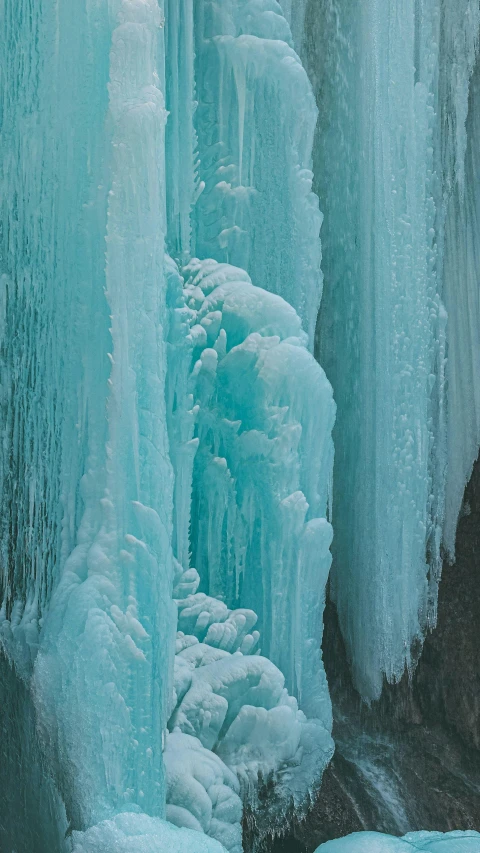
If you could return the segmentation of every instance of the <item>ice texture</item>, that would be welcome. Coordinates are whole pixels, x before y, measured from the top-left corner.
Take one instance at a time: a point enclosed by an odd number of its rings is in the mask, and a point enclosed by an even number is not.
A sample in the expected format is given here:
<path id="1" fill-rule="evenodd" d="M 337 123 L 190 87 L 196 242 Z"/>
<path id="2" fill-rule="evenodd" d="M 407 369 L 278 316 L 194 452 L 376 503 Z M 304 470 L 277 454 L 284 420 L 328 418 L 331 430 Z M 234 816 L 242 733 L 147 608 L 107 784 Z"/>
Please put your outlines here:
<path id="1" fill-rule="evenodd" d="M 476 853 L 480 848 L 480 834 L 474 831 L 455 831 L 446 833 L 421 831 L 419 832 L 411 832 L 402 838 L 393 837 L 374 832 L 359 832 L 346 837 L 324 843 L 317 849 L 316 853 L 414 853 L 419 850 L 429 853 Z"/>
<path id="2" fill-rule="evenodd" d="M 293 49 L 290 29 L 276 0 L 201 0 L 195 5 L 198 108 L 196 115 L 200 160 L 199 173 L 204 189 L 195 208 L 195 252 L 202 258 L 210 257 L 245 269 L 257 285 L 283 297 L 296 309 L 308 334 L 311 348 L 322 287 L 320 243 L 318 237 L 321 221 L 317 198 L 312 192 L 311 152 L 317 112 L 311 86 L 304 69 Z"/>
<path id="3" fill-rule="evenodd" d="M 461 224 L 467 216 L 474 229 L 475 180 L 467 163 L 470 187 L 463 193 L 468 90 L 478 39 L 478 3 L 422 1 L 344 3 L 334 0 L 323 4 L 317 15 L 307 10 L 302 53 L 317 93 L 322 120 L 318 126 L 314 154 L 319 196 L 326 216 L 322 236 L 325 289 L 319 317 L 316 352 L 334 388 L 338 411 L 335 433 L 334 565 L 330 582 L 357 687 L 367 700 L 379 697 L 384 680 L 394 681 L 413 668 L 426 631 L 435 625 L 443 540 L 451 551 L 461 497 L 479 446 L 476 407 L 477 385 L 468 378 L 475 370 L 476 349 L 475 324 L 477 293 L 472 249 L 464 251 L 471 232 Z M 466 201 L 451 205 L 445 230 L 445 216 L 452 194 Z M 448 481 L 445 514 L 445 477 Z"/>
<path id="4" fill-rule="evenodd" d="M 331 390 L 325 375 L 306 348 L 307 337 L 295 311 L 280 297 L 254 286 L 246 272 L 223 262 L 193 259 L 180 273 L 172 261 L 167 262 L 171 311 L 167 400 L 171 454 L 175 470 L 174 525 L 174 594 L 178 608 L 177 652 L 175 659 L 174 705 L 168 728 L 197 738 L 203 748 L 213 750 L 239 779 L 242 797 L 254 802 L 257 779 L 276 781 L 269 809 L 270 829 L 276 828 L 292 802 L 301 810 L 331 755 L 331 708 L 320 649 L 325 586 L 330 564 L 331 527 L 327 519 L 333 459 L 331 432 L 335 412 Z M 307 400 L 315 400 L 315 417 L 308 418 Z M 274 595 L 279 587 L 289 590 L 287 595 Z M 307 588 L 315 588 L 319 595 L 306 596 Z"/>
<path id="5" fill-rule="evenodd" d="M 311 191 L 311 149 L 316 113 L 311 87 L 291 44 L 290 30 L 277 3 L 194 4 L 189 0 L 111 0 L 107 2 L 8 0 L 1 24 L 7 50 L 2 54 L 1 277 L 0 327 L 2 358 L 0 426 L 1 574 L 0 639 L 3 663 L 25 704 L 23 723 L 35 773 L 45 772 L 44 796 L 27 820 L 41 808 L 57 826 L 38 821 L 38 853 L 57 845 L 61 851 L 241 851 L 243 803 L 256 808 L 259 784 L 274 788 L 265 816 L 269 829 L 278 829 L 291 805 L 304 809 L 332 753 L 331 709 L 320 650 L 325 589 L 330 563 L 333 399 L 331 387 L 309 350 L 321 288 L 318 201 Z M 238 258 L 252 272 L 210 259 L 204 229 L 215 203 L 206 110 L 211 94 L 220 112 L 251 84 L 260 126 L 247 122 L 239 176 L 248 189 L 245 168 L 255 181 L 256 205 L 221 227 L 248 227 L 247 253 Z M 274 109 L 284 117 L 260 157 L 254 143 L 268 127 L 263 111 L 274 86 Z M 214 93 L 207 65 L 213 55 L 231 69 Z M 223 144 L 238 153 L 238 127 L 221 124 Z M 247 48 L 244 83 L 228 76 L 241 70 Z M 8 847 L 21 849 L 22 839 L 8 837 Z M 28 766 L 20 789 L 28 788 Z"/>
<path id="6" fill-rule="evenodd" d="M 106 820 L 92 827 L 85 832 L 73 831 L 72 836 L 71 853 L 128 853 L 199 853 L 226 853 L 221 844 L 194 830 L 178 828 L 163 820 L 143 814 L 131 813 L 122 813 L 110 820 Z"/>
<path id="7" fill-rule="evenodd" d="M 448 355 L 447 370 L 448 392 L 448 461 L 445 504 L 446 508 L 444 539 L 448 553 L 454 558 L 456 527 L 465 489 L 480 447 L 480 389 L 479 385 L 480 351 L 480 287 L 477 240 L 479 219 L 478 164 L 478 142 L 480 130 L 480 70 L 476 61 L 480 23 L 480 8 L 478 4 L 465 2 L 449 5 L 449 27 L 446 32 L 446 48 L 454 60 L 445 71 L 446 104 L 445 108 L 446 142 L 449 159 L 446 171 L 447 184 L 444 273 L 445 302 L 448 313 Z M 455 122 L 446 120 L 453 113 L 456 118 Z"/>

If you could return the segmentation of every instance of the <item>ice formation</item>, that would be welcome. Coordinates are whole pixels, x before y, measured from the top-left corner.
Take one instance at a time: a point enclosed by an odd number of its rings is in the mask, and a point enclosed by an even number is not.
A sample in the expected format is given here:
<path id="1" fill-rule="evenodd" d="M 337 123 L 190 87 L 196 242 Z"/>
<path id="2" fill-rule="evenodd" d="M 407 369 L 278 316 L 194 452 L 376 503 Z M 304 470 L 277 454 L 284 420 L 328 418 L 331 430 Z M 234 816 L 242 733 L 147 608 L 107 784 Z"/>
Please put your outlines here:
<path id="1" fill-rule="evenodd" d="M 106 820 L 82 833 L 74 831 L 72 835 L 72 853 L 123 853 L 159 853 L 164 850 L 170 853 L 225 853 L 224 848 L 218 843 L 195 831 L 183 828 L 178 828 L 163 820 L 143 814 L 125 813 L 117 815 L 112 820 Z"/>
<path id="2" fill-rule="evenodd" d="M 480 67 L 475 64 L 480 22 L 480 12 L 477 3 L 469 3 L 463 21 L 454 20 L 462 12 L 463 3 L 457 11 L 453 6 L 449 13 L 454 19 L 449 35 L 449 48 L 455 59 L 454 72 L 448 79 L 448 97 L 447 108 L 456 115 L 456 139 L 450 143 L 449 184 L 450 193 L 446 210 L 444 272 L 445 302 L 448 313 L 448 357 L 447 370 L 448 392 L 448 460 L 446 490 L 445 544 L 450 555 L 454 555 L 456 526 L 466 484 L 470 477 L 480 444 L 480 389 L 478 384 L 480 344 L 478 335 L 480 326 L 479 272 L 477 242 L 478 228 L 478 141 L 480 129 Z M 469 88 L 464 84 L 474 68 Z"/>
<path id="3" fill-rule="evenodd" d="M 322 279 L 320 267 L 321 253 L 318 237 L 321 221 L 317 198 L 312 192 L 311 152 L 317 113 L 312 90 L 305 71 L 293 49 L 290 30 L 277 0 L 215 0 L 199 0 L 195 7 L 196 33 L 196 75 L 198 91 L 197 125 L 200 157 L 199 176 L 205 188 L 195 209 L 195 250 L 197 254 L 233 264 L 248 271 L 254 282 L 286 299 L 297 311 L 309 336 L 312 348 L 317 313 L 321 295 Z"/>
<path id="4" fill-rule="evenodd" d="M 167 401 L 171 452 L 175 471 L 174 520 L 175 575 L 173 592 L 178 608 L 177 653 L 175 659 L 174 708 L 168 724 L 173 735 L 178 729 L 218 755 L 240 782 L 242 796 L 251 798 L 257 778 L 276 781 L 269 812 L 269 829 L 274 829 L 292 801 L 300 809 L 331 754 L 331 709 L 318 639 L 321 635 L 324 591 L 330 565 L 331 526 L 326 518 L 331 487 L 333 404 L 331 390 L 323 372 L 306 349 L 307 338 L 296 313 L 282 298 L 254 286 L 246 272 L 225 263 L 194 259 L 180 273 L 170 260 L 168 299 L 172 308 L 167 379 Z M 315 400 L 314 416 L 309 416 L 308 400 Z M 321 593 L 312 600 L 307 591 L 313 587 Z M 277 584 L 288 594 L 274 595 Z"/>
<path id="5" fill-rule="evenodd" d="M 322 235 L 325 288 L 318 329 L 317 353 L 335 390 L 338 413 L 335 432 L 334 566 L 331 586 L 358 689 L 366 699 L 378 698 L 385 678 L 393 682 L 414 665 L 425 632 L 435 624 L 443 542 L 451 552 L 464 488 L 479 446 L 476 381 L 472 381 L 477 355 L 476 325 L 478 288 L 474 260 L 475 197 L 472 114 L 465 130 L 469 87 L 479 30 L 479 8 L 477 2 L 375 2 L 331 0 L 314 11 L 315 4 L 307 5 L 302 53 L 319 99 L 320 115 L 314 151 L 318 193 L 326 217 Z M 472 138 L 464 167 L 468 131 Z"/>
<path id="6" fill-rule="evenodd" d="M 315 853 L 413 853 L 420 850 L 429 853 L 476 853 L 480 848 L 480 833 L 473 831 L 456 831 L 445 833 L 419 831 L 421 832 L 411 832 L 402 838 L 398 838 L 373 832 L 361 832 L 320 845 Z"/>
<path id="7" fill-rule="evenodd" d="M 12 704 L 4 725 L 23 738 L 20 791 L 44 779 L 42 795 L 24 797 L 22 818 L 0 828 L 0 846 L 22 852 L 26 842 L 38 853 L 241 853 L 243 804 L 257 810 L 260 785 L 269 791 L 258 830 L 275 832 L 290 809 L 305 809 L 332 754 L 332 716 L 321 651 L 323 607 L 330 566 L 334 406 L 331 385 L 312 354 L 322 287 L 319 203 L 312 189 L 312 155 L 317 109 L 305 62 L 322 105 L 315 149 L 318 188 L 327 211 L 324 267 L 328 279 L 316 349 L 334 383 L 340 415 L 336 432 L 336 564 L 330 581 L 358 688 L 370 700 L 415 661 L 412 650 L 435 620 L 442 540 L 451 553 L 463 488 L 480 443 L 477 247 L 478 1 L 401 0 L 356 0 L 352 3 L 255 0 L 4 0 L 1 13 L 0 322 L 0 651 Z M 438 837 L 418 835 L 379 843 L 435 851 Z M 473 835 L 450 836 L 462 851 Z"/>
<path id="8" fill-rule="evenodd" d="M 2 374 L 0 481 L 2 507 L 0 640 L 2 651 L 29 699 L 28 725 L 35 725 L 55 840 L 39 825 L 35 851 L 149 851 L 241 853 L 243 801 L 255 808 L 258 784 L 273 784 L 268 829 L 278 827 L 290 806 L 304 807 L 332 753 L 331 709 L 321 656 L 322 617 L 332 534 L 328 517 L 333 459 L 331 434 L 335 413 L 330 384 L 309 350 L 321 287 L 318 201 L 311 191 L 311 148 L 316 109 L 308 79 L 292 47 L 289 28 L 276 2 L 223 4 L 137 0 L 89 3 L 47 0 L 37 7 L 8 0 L 2 23 L 5 40 L 1 182 Z M 274 109 L 291 118 L 262 151 L 254 142 L 269 124 L 262 110 L 278 72 Z M 250 270 L 229 266 L 234 243 L 220 263 L 211 259 L 230 230 L 244 234 L 236 259 Z M 234 98 L 245 141 L 238 151 L 239 123 L 223 124 L 220 116 Z M 212 180 L 222 173 L 225 191 L 240 207 L 222 210 Z M 207 67 L 215 50 L 226 77 L 215 86 Z M 206 110 L 218 111 L 221 140 L 211 140 Z M 23 842 L 14 829 L 4 843 L 19 850 Z M 290 116 L 289 99 L 299 85 L 298 111 Z M 220 241 L 213 225 L 224 220 Z M 250 85 L 254 100 L 242 102 Z"/>

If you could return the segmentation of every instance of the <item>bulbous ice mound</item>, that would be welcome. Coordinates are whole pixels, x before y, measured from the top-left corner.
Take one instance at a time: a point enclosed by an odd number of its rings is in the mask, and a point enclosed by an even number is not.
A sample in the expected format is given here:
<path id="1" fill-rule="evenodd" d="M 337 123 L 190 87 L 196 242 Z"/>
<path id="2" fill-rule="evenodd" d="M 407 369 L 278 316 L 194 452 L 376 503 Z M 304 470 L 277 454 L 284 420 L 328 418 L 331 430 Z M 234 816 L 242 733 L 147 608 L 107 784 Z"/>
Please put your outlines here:
<path id="1" fill-rule="evenodd" d="M 263 653 L 284 673 L 287 690 L 296 696 L 305 715 L 322 719 L 327 729 L 331 727 L 331 712 L 320 649 L 325 586 L 330 566 L 331 527 L 327 520 L 333 457 L 331 434 L 335 413 L 331 387 L 321 369 L 306 348 L 306 337 L 296 312 L 283 299 L 253 285 L 245 271 L 210 260 L 194 260 L 184 269 L 183 310 L 189 314 L 186 335 L 191 347 L 191 371 L 185 382 L 193 415 L 189 437 L 195 444 L 192 478 L 192 511 L 189 541 L 192 557 L 201 579 L 201 589 L 226 603 L 215 603 L 217 611 L 226 605 L 251 624 L 251 614 L 258 614 Z M 179 629 L 195 634 L 190 624 L 194 610 L 208 610 L 197 599 L 181 609 Z M 212 616 L 210 633 L 235 633 L 232 625 L 218 627 L 226 620 Z M 182 396 L 177 393 L 177 419 Z M 314 588 L 319 595 L 308 594 Z"/>
<path id="2" fill-rule="evenodd" d="M 219 841 L 231 853 L 242 853 L 242 831 L 241 827 L 242 805 L 239 795 L 239 783 L 233 772 L 229 770 L 219 757 L 212 752 L 204 748 L 198 739 L 176 729 L 167 736 L 164 758 L 167 778 L 167 803 L 166 814 L 167 820 L 179 827 L 183 827 L 203 832 Z"/>
<path id="3" fill-rule="evenodd" d="M 398 838 L 373 832 L 361 832 L 320 845 L 315 853 L 414 853 L 419 850 L 428 853 L 477 853 L 480 849 L 480 834 L 474 831 L 455 831 L 447 833 L 421 831 L 409 833 L 402 838 Z"/>
<path id="4" fill-rule="evenodd" d="M 333 452 L 331 433 L 335 411 L 331 388 L 324 374 L 307 349 L 307 338 L 296 311 L 280 297 L 253 285 L 245 270 L 211 260 L 192 260 L 181 275 L 171 262 L 167 266 L 171 315 L 167 388 L 170 448 L 175 470 L 174 527 L 174 596 L 179 611 L 173 701 L 168 740 L 181 733 L 223 761 L 225 785 L 232 770 L 242 796 L 255 806 L 258 785 L 273 782 L 267 808 L 261 808 L 266 831 L 278 830 L 291 804 L 301 810 L 319 781 L 332 752 L 331 709 L 321 655 L 322 620 L 325 585 L 330 565 L 331 526 L 327 520 Z M 183 811 L 173 810 L 182 825 L 193 826 L 198 817 L 189 792 L 182 804 Z M 167 789 L 181 759 L 172 742 L 171 759 L 166 762 Z M 210 834 L 208 808 L 201 827 Z M 221 837 L 227 851 L 237 850 Z M 169 792 L 166 803 L 176 806 Z"/>
<path id="5" fill-rule="evenodd" d="M 216 841 L 189 829 L 180 829 L 158 818 L 154 818 L 142 813 L 124 813 L 115 816 L 112 820 L 106 820 L 92 827 L 85 832 L 72 832 L 72 853 L 133 853 L 204 853 L 225 853 L 224 848 Z"/>
<path id="6" fill-rule="evenodd" d="M 174 674 L 174 709 L 170 718 L 164 757 L 167 781 L 167 818 L 177 825 L 202 831 L 222 842 L 228 853 L 242 853 L 241 819 L 242 807 L 238 793 L 254 802 L 259 782 L 269 780 L 276 783 L 270 806 L 279 824 L 291 801 L 301 807 L 320 775 L 331 750 L 330 733 L 319 719 L 309 720 L 299 708 L 297 701 L 285 688 L 285 678 L 273 663 L 258 653 L 260 633 L 253 629 L 258 618 L 253 611 L 241 608 L 232 611 L 222 601 L 196 591 L 201 579 L 193 567 L 185 571 L 175 560 L 174 594 L 178 595 L 179 626 L 190 632 L 179 631 L 177 635 Z"/>

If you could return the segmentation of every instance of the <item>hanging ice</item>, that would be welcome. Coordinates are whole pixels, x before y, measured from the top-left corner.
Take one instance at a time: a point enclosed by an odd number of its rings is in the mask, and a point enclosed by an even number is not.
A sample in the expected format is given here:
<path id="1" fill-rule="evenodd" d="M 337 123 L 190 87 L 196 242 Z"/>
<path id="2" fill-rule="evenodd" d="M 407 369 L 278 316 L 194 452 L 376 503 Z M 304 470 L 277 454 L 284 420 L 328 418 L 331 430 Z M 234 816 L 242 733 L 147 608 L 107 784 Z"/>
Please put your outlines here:
<path id="1" fill-rule="evenodd" d="M 332 0 L 313 12 L 313 4 L 307 6 L 302 52 L 318 96 L 320 116 L 315 147 L 317 187 L 326 218 L 323 234 L 325 289 L 318 330 L 317 353 L 335 390 L 337 406 L 334 524 L 334 566 L 331 585 L 358 688 L 367 699 L 379 697 L 384 679 L 395 680 L 414 664 L 425 631 L 435 624 L 442 537 L 451 549 L 463 490 L 478 449 L 474 387 L 458 375 L 475 359 L 475 338 L 462 328 L 469 314 L 474 337 L 476 301 L 467 312 L 462 307 L 475 291 L 471 260 L 466 261 L 470 277 L 464 275 L 465 253 L 459 243 L 459 204 L 449 198 L 461 194 L 468 90 L 478 32 L 478 3 L 439 3 L 435 0 L 376 3 Z M 446 396 L 445 368 L 448 343 L 449 392 Z M 448 467 L 447 513 L 445 518 L 445 472 Z M 443 302 L 453 311 L 450 327 Z M 465 434 L 464 412 L 469 412 Z M 475 214 L 468 213 L 472 228 Z M 463 259 L 456 263 L 457 248 Z"/>
<path id="2" fill-rule="evenodd" d="M 38 826 L 35 853 L 125 850 L 220 851 L 241 852 L 242 797 L 254 806 L 258 781 L 275 784 L 264 828 L 277 829 L 291 804 L 303 808 L 332 752 L 330 705 L 320 650 L 325 585 L 329 569 L 333 404 L 331 386 L 307 349 L 308 337 L 295 310 L 272 290 L 290 297 L 312 330 L 321 287 L 318 204 L 311 191 L 310 150 L 316 111 L 307 78 L 290 45 L 290 32 L 277 4 L 230 7 L 238 26 L 248 28 L 249 60 L 258 71 L 258 107 L 280 71 L 275 103 L 287 118 L 293 89 L 300 85 L 299 111 L 262 155 L 255 190 L 263 199 L 241 223 L 250 252 L 240 259 L 256 274 L 255 287 L 244 270 L 210 260 L 190 260 L 202 229 L 202 177 L 209 169 L 205 106 L 212 94 L 220 111 L 225 97 L 240 91 L 232 77 L 214 92 L 206 78 L 208 5 L 168 2 L 163 9 L 155 0 L 45 1 L 40 9 L 8 0 L 2 22 L 5 42 L 1 173 L 2 387 L 0 475 L 2 508 L 1 650 L 23 683 L 26 724 L 38 726 L 34 760 L 44 767 L 47 809 L 56 828 Z M 255 176 L 255 142 L 267 125 L 246 124 L 244 149 L 249 172 Z M 262 233 L 272 252 L 281 246 L 282 264 L 266 265 L 256 245 Z M 221 55 L 239 69 L 238 40 L 229 33 Z M 22 850 L 21 823 L 11 825 L 0 844 Z M 228 7 L 210 7 L 221 33 Z M 196 149 L 195 96 L 198 100 L 199 165 Z M 193 32 L 200 47 L 194 75 Z M 164 254 L 166 243 L 180 267 Z M 224 142 L 234 144 L 237 127 Z M 214 198 L 206 185 L 203 200 Z"/>
<path id="3" fill-rule="evenodd" d="M 253 3 L 242 0 L 201 0 L 195 6 L 198 102 L 197 123 L 200 159 L 200 176 L 205 186 L 195 212 L 195 251 L 201 258 L 210 257 L 233 264 L 246 270 L 257 285 L 282 296 L 296 309 L 308 334 L 312 349 L 317 312 L 321 296 L 320 247 L 318 236 L 321 221 L 317 197 L 312 193 L 311 153 L 316 117 L 316 108 L 310 84 L 303 68 L 291 46 L 290 30 L 276 0 L 263 0 Z"/>
<path id="4" fill-rule="evenodd" d="M 445 302 L 448 313 L 448 357 L 447 370 L 448 392 L 448 462 L 446 490 L 445 546 L 450 555 L 454 555 L 456 527 L 464 492 L 480 447 L 480 407 L 479 368 L 480 288 L 477 246 L 478 224 L 478 169 L 477 152 L 480 129 L 479 116 L 479 93 L 480 71 L 476 57 L 480 24 L 480 5 L 474 1 L 449 5 L 445 33 L 445 49 L 453 59 L 444 71 L 446 96 L 445 114 L 454 116 L 456 121 L 446 121 L 448 132 L 446 144 L 449 157 L 445 166 L 446 198 L 444 281 Z M 473 70 L 470 87 L 467 85 Z"/>

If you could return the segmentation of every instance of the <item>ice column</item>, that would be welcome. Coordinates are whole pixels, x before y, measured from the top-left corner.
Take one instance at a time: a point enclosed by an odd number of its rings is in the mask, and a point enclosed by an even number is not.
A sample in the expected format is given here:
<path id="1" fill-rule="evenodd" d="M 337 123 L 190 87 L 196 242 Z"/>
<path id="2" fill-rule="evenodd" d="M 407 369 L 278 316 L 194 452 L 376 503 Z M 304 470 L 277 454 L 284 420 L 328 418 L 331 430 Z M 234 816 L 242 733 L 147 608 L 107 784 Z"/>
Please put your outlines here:
<path id="1" fill-rule="evenodd" d="M 316 107 L 308 78 L 292 46 L 290 30 L 278 4 L 272 0 L 251 4 L 235 0 L 224 2 L 201 0 L 195 7 L 196 43 L 196 72 L 199 104 L 196 124 L 199 138 L 200 178 L 206 184 L 195 211 L 196 253 L 201 258 L 211 257 L 245 269 L 257 285 L 280 295 L 294 307 L 308 333 L 311 347 L 321 293 L 320 248 L 318 237 L 321 220 L 316 196 L 312 192 L 311 153 L 316 117 Z"/>
<path id="2" fill-rule="evenodd" d="M 378 697 L 384 677 L 392 681 L 415 662 L 425 630 L 435 624 L 442 544 L 453 554 L 456 525 L 463 492 L 479 447 L 478 389 L 476 379 L 478 292 L 475 269 L 476 185 L 476 82 L 468 92 L 478 43 L 480 9 L 477 2 L 424 0 L 393 3 L 327 1 L 307 4 L 301 51 L 316 93 L 320 116 L 314 149 L 315 186 L 326 214 L 323 236 L 325 290 L 317 333 L 317 353 L 334 387 L 337 405 L 334 523 L 336 532 L 332 588 L 358 687 L 366 698 Z"/>
<path id="3" fill-rule="evenodd" d="M 331 585 L 358 689 L 368 698 L 378 698 L 384 677 L 394 681 L 413 663 L 415 646 L 434 619 L 443 517 L 445 450 L 444 364 L 446 314 L 439 296 L 435 227 L 441 193 L 434 154 L 440 23 L 437 2 L 345 2 L 329 1 L 307 6 L 304 51 L 319 100 L 320 117 L 315 154 L 319 196 L 327 216 L 323 238 L 325 286 L 316 351 L 334 388 L 338 407 L 333 524 L 336 530 Z"/>
<path id="4" fill-rule="evenodd" d="M 462 0 L 461 4 L 449 2 L 444 11 L 445 16 L 442 54 L 445 58 L 441 74 L 443 117 L 444 190 L 446 213 L 443 274 L 445 303 L 448 311 L 448 358 L 447 369 L 448 391 L 448 456 L 444 542 L 449 555 L 454 556 L 456 527 L 464 492 L 480 447 L 480 396 L 479 375 L 480 341 L 479 337 L 480 313 L 480 287 L 477 244 L 479 219 L 478 194 L 479 168 L 477 151 L 480 129 L 479 116 L 480 102 L 478 61 L 470 84 L 478 47 L 480 20 L 479 3 Z"/>
<path id="5" fill-rule="evenodd" d="M 169 166 L 166 173 L 167 189 L 167 246 L 172 256 L 185 262 L 190 258 L 191 244 L 191 209 L 199 189 L 196 171 L 196 136 L 194 128 L 194 115 L 195 109 L 193 0 L 165 0 L 165 50 L 166 54 L 165 71 L 166 104 L 169 115 L 166 131 L 166 160 Z"/>
<path id="6" fill-rule="evenodd" d="M 191 260 L 182 275 L 168 262 L 168 296 L 171 307 L 167 393 L 170 446 L 176 474 L 174 507 L 175 595 L 179 610 L 175 680 L 175 708 L 168 727 L 199 739 L 201 747 L 213 750 L 240 779 L 243 795 L 256 805 L 255 794 L 259 778 L 274 781 L 269 803 L 260 810 L 265 832 L 279 829 L 292 801 L 301 810 L 318 783 L 331 754 L 331 708 L 320 649 L 325 588 L 330 564 L 331 527 L 327 519 L 330 498 L 333 451 L 331 433 L 335 412 L 331 388 L 324 374 L 306 348 L 307 338 L 296 312 L 281 298 L 253 285 L 245 271 L 213 260 Z"/>
<path id="7" fill-rule="evenodd" d="M 156 69 L 160 11 L 156 2 L 125 2 L 114 8 L 109 87 L 109 115 L 112 131 L 106 243 L 106 296 L 110 318 L 110 371 L 106 401 L 107 435 L 100 470 L 86 470 L 82 484 L 85 507 L 76 547 L 67 560 L 46 621 L 34 675 L 40 716 L 48 731 L 57 730 L 53 741 L 65 767 L 71 768 L 69 780 L 80 826 L 88 826 L 133 803 L 149 814 L 162 815 L 165 798 L 161 749 L 171 687 L 169 680 L 174 609 L 170 600 L 172 579 L 170 542 L 172 477 L 167 447 L 164 394 L 165 358 L 162 324 L 164 309 L 163 263 L 165 228 L 164 136 L 165 110 Z M 100 502 L 97 493 L 99 476 L 104 482 Z"/>
<path id="8" fill-rule="evenodd" d="M 33 694 L 43 745 L 73 828 L 82 830 L 125 809 L 161 816 L 166 806 L 162 748 L 171 701 L 176 610 L 171 599 L 173 578 L 171 548 L 173 477 L 168 451 L 164 387 L 166 370 L 164 247 L 166 233 L 164 135 L 166 115 L 157 67 L 163 68 L 162 12 L 156 0 L 120 0 L 105 7 L 46 3 L 33 10 L 14 3 L 4 19 L 11 68 L 23 71 L 6 89 L 2 190 L 6 227 L 2 235 L 3 310 L 2 495 L 6 508 L 2 541 L 2 646 L 28 684 L 33 665 Z M 24 63 L 13 61 L 17 44 Z"/>

